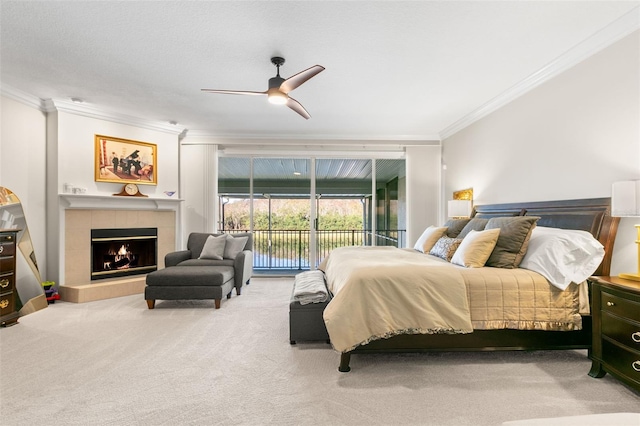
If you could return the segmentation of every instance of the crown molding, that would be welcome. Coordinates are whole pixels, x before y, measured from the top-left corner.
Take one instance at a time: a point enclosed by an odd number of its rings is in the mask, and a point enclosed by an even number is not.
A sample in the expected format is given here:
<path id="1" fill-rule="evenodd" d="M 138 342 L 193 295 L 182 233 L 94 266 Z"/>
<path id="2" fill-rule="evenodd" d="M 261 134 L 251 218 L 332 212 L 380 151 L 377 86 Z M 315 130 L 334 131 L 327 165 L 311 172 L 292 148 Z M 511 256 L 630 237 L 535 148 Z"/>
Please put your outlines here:
<path id="1" fill-rule="evenodd" d="M 43 100 L 37 97 L 5 84 L 3 82 L 0 87 L 0 94 L 3 96 L 23 104 L 29 107 L 36 109 L 45 113 L 45 109 Z"/>
<path id="2" fill-rule="evenodd" d="M 640 28 L 640 7 L 636 7 L 569 50 L 539 70 L 467 115 L 446 128 L 440 133 L 439 138 L 444 140 L 477 121 L 516 99 L 531 90 L 574 66 L 593 55 L 634 32 Z"/>
<path id="3" fill-rule="evenodd" d="M 195 143 L 226 144 L 232 145 L 243 144 L 269 144 L 292 145 L 308 144 L 317 145 L 325 144 L 332 145 L 342 145 L 346 143 L 350 145 L 431 145 L 440 143 L 440 136 L 436 134 L 434 135 L 315 135 L 303 134 L 299 135 L 285 134 L 280 135 L 276 134 L 216 134 L 205 131 L 189 130 L 188 134 L 183 142 L 185 144 Z"/>
<path id="4" fill-rule="evenodd" d="M 8 85 L 2 83 L 0 90 L 1 95 L 46 113 L 57 112 L 57 111 L 123 124 L 177 135 L 186 134 L 186 127 L 172 124 L 141 119 L 123 114 L 105 111 L 85 103 L 76 103 L 71 101 L 60 99 L 50 99 L 44 100 Z"/>
<path id="5" fill-rule="evenodd" d="M 172 134 L 179 135 L 185 131 L 185 127 L 166 123 L 147 120 L 119 113 L 105 111 L 86 103 L 76 103 L 71 101 L 59 99 L 48 99 L 44 101 L 44 109 L 46 113 L 55 112 L 63 112 L 76 115 L 113 122 L 115 123 L 129 125 L 150 130 L 158 131 Z"/>

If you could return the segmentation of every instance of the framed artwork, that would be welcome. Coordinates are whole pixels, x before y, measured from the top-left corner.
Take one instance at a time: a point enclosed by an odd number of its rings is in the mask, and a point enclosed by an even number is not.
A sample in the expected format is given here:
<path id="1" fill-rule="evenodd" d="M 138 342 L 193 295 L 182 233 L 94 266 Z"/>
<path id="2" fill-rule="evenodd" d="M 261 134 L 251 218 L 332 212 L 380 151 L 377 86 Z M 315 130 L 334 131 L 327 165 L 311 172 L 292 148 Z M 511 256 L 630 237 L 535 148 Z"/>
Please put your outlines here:
<path id="1" fill-rule="evenodd" d="M 95 135 L 95 182 L 129 183 L 157 185 L 157 146 L 154 144 L 100 135 Z"/>

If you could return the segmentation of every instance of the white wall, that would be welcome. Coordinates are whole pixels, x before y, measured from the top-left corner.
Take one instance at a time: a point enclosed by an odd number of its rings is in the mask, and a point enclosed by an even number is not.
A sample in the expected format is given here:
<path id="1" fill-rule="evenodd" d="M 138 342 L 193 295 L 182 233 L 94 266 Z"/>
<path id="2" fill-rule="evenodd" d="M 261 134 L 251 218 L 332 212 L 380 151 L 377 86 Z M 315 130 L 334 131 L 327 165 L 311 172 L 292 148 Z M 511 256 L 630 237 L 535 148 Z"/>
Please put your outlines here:
<path id="1" fill-rule="evenodd" d="M 0 99 L 0 122 L 1 126 L 0 139 L 0 185 L 11 189 L 20 199 L 26 219 L 42 279 L 47 280 L 46 226 L 46 177 L 46 117 L 42 110 L 2 95 Z M 26 262 L 19 256 L 17 260 L 17 280 L 20 289 L 29 288 L 41 289 L 40 284 L 33 276 Z M 21 295 L 21 299 L 29 299 L 37 294 L 31 293 Z"/>
<path id="2" fill-rule="evenodd" d="M 217 230 L 217 159 L 217 146 L 210 144 L 182 144 L 180 150 L 181 177 L 180 188 L 181 197 L 185 200 L 182 206 L 182 216 L 184 220 L 182 225 L 183 235 L 182 247 L 186 247 L 186 239 L 191 232 L 213 232 Z"/>
<path id="3" fill-rule="evenodd" d="M 607 197 L 611 196 L 611 183 L 619 180 L 640 179 L 640 32 L 636 32 L 591 57 L 447 139 L 443 143 L 443 159 L 447 166 L 444 176 L 446 193 L 473 186 L 475 204 L 526 201 Z M 636 270 L 633 219 L 622 218 L 612 260 L 612 274 Z"/>
<path id="4" fill-rule="evenodd" d="M 441 223 L 442 219 L 439 214 L 440 210 L 441 188 L 441 148 L 438 144 L 431 146 L 410 146 L 406 148 L 406 170 L 407 224 L 407 247 L 412 247 L 425 229 L 429 226 Z"/>
<path id="5" fill-rule="evenodd" d="M 95 134 L 157 144 L 157 185 L 139 185 L 141 193 L 151 197 L 165 198 L 164 191 L 178 191 L 179 173 L 178 159 L 179 151 L 178 135 L 84 116 L 65 112 L 57 112 L 57 154 L 58 176 L 57 189 L 59 194 L 63 192 L 63 186 L 66 182 L 77 186 L 87 188 L 87 194 L 102 195 L 111 195 L 121 190 L 123 184 L 115 183 L 95 182 L 95 147 L 94 138 Z"/>

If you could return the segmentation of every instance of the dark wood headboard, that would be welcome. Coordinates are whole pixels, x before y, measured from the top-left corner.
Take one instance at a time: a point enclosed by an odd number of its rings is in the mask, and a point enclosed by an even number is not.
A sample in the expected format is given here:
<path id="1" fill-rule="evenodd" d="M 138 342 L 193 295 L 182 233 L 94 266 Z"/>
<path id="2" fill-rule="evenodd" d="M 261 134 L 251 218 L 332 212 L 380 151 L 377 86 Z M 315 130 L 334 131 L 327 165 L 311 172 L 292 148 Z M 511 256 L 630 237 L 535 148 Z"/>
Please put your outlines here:
<path id="1" fill-rule="evenodd" d="M 537 226 L 583 230 L 589 232 L 602 243 L 605 249 L 605 256 L 601 264 L 594 274 L 608 276 L 610 272 L 612 253 L 618 226 L 619 218 L 611 216 L 610 206 L 611 198 L 595 198 L 591 199 L 561 200 L 555 201 L 478 205 L 473 208 L 472 217 L 487 218 L 503 216 L 539 216 Z"/>

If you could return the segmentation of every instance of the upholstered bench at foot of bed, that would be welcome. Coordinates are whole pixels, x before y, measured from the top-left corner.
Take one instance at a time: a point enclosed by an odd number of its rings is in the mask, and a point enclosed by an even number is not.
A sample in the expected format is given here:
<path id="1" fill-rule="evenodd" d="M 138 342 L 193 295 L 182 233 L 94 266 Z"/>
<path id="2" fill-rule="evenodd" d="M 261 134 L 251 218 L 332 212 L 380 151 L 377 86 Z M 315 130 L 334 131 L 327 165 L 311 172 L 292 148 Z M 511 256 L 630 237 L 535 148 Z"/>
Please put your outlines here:
<path id="1" fill-rule="evenodd" d="M 311 303 L 303 305 L 296 301 L 292 295 L 290 302 L 289 322 L 290 328 L 290 344 L 294 345 L 299 341 L 325 341 L 330 344 L 330 340 L 323 318 L 323 312 L 332 297 L 329 294 L 329 299 L 325 302 L 315 303 Z"/>
<path id="2" fill-rule="evenodd" d="M 228 300 L 231 296 L 231 292 L 234 286 L 234 268 L 230 266 L 174 266 L 155 271 L 147 275 L 146 279 L 145 296 L 149 309 L 154 309 L 156 300 L 214 299 L 215 303 L 215 308 L 219 310 L 222 297 L 225 294 Z M 238 296 L 241 290 L 237 289 Z"/>

